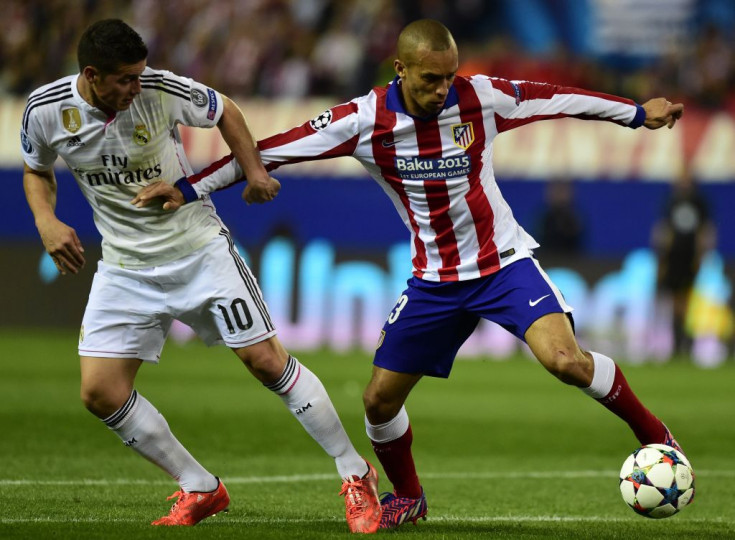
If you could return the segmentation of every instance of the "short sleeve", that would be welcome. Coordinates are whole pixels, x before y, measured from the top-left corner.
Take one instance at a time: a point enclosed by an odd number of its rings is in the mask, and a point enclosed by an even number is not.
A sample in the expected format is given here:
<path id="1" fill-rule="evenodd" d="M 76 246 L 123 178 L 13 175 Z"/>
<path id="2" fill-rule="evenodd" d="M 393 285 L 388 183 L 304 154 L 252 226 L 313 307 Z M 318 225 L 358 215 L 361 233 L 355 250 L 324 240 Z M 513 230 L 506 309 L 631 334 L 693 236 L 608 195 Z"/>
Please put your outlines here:
<path id="1" fill-rule="evenodd" d="M 52 169 L 57 158 L 57 153 L 47 146 L 41 125 L 36 116 L 32 111 L 22 124 L 20 134 L 21 150 L 25 163 L 31 168 L 38 171 L 43 171 Z"/>
<path id="2" fill-rule="evenodd" d="M 164 91 L 173 123 L 180 123 L 187 126 L 209 128 L 216 126 L 222 114 L 224 105 L 222 95 L 218 92 L 189 78 L 179 76 L 168 71 L 160 71 L 159 81 Z"/>

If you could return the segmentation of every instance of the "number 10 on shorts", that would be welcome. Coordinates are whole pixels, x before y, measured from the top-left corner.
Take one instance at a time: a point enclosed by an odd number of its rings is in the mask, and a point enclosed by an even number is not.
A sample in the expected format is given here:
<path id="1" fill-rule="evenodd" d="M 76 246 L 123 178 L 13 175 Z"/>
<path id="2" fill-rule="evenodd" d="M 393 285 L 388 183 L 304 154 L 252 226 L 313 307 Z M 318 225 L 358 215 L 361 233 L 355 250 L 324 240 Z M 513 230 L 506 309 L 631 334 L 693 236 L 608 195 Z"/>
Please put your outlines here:
<path id="1" fill-rule="evenodd" d="M 246 330 L 253 326 L 253 320 L 246 303 L 242 298 L 237 298 L 230 304 L 229 308 L 220 304 L 217 304 L 225 320 L 229 333 L 234 335 L 235 331 L 234 322 L 240 330 Z"/>

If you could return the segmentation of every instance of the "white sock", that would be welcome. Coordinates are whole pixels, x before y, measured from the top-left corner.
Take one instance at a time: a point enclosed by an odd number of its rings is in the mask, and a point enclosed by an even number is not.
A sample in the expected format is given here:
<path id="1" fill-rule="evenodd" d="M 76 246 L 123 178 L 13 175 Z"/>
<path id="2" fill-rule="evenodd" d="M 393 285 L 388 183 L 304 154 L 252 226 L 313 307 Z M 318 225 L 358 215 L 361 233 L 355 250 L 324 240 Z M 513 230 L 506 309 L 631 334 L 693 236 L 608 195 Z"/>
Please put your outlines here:
<path id="1" fill-rule="evenodd" d="M 133 390 L 129 399 L 119 410 L 103 420 L 108 427 L 118 435 L 125 444 L 153 463 L 159 466 L 178 482 L 183 490 L 189 492 L 208 492 L 217 488 L 218 480 L 198 463 L 173 435 L 166 420 L 150 402 Z"/>
<path id="2" fill-rule="evenodd" d="M 378 443 L 386 443 L 397 439 L 406 433 L 409 427 L 409 418 L 404 405 L 393 419 L 383 424 L 375 425 L 370 424 L 366 415 L 365 420 L 366 432 L 371 441 Z"/>
<path id="3" fill-rule="evenodd" d="M 342 478 L 361 477 L 367 473 L 368 469 L 366 462 L 356 451 L 344 429 L 333 405 L 321 381 L 309 370 L 298 362 L 292 355 L 289 359 L 282 375 L 276 382 L 265 386 L 278 395 L 312 438 L 317 441 L 328 454 L 334 458 L 339 473 Z"/>
<path id="4" fill-rule="evenodd" d="M 594 352 L 590 352 L 593 358 L 594 364 L 594 369 L 593 378 L 590 386 L 586 388 L 580 388 L 584 393 L 595 399 L 604 399 L 610 392 L 614 382 L 616 365 L 612 359 L 599 353 Z"/>

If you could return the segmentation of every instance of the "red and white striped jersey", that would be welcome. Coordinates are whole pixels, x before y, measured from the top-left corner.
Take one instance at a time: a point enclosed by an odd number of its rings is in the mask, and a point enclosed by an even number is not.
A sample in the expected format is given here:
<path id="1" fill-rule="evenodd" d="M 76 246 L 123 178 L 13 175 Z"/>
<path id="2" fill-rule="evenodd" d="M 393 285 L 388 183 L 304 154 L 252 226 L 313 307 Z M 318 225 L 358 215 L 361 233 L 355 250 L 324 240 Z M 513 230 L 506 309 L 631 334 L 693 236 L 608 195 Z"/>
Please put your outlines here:
<path id="1" fill-rule="evenodd" d="M 574 88 L 522 81 L 511 81 L 478 75 L 470 77 L 456 77 L 443 109 L 438 115 L 427 118 L 412 117 L 404 108 L 397 79 L 385 87 L 377 87 L 367 95 L 329 109 L 309 122 L 258 142 L 262 158 L 269 170 L 285 164 L 350 155 L 358 160 L 389 196 L 411 234 L 413 274 L 429 281 L 455 281 L 472 279 L 491 274 L 515 260 L 530 256 L 537 243 L 517 222 L 496 183 L 492 166 L 492 141 L 499 133 L 534 121 L 565 117 L 610 121 L 631 127 L 639 127 L 645 119 L 645 111 L 631 100 Z M 242 171 L 231 155 L 189 178 L 184 190 L 186 200 L 202 196 L 242 180 Z"/>

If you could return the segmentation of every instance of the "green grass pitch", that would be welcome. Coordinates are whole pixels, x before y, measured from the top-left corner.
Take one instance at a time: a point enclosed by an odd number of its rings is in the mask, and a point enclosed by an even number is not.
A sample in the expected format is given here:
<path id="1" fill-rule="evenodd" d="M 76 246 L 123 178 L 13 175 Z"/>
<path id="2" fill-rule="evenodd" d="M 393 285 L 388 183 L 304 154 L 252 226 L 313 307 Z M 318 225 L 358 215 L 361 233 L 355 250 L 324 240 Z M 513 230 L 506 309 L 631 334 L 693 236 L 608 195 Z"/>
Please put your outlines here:
<path id="1" fill-rule="evenodd" d="M 277 399 L 253 379 L 225 347 L 207 348 L 200 344 L 166 345 L 160 366 L 144 366 L 139 373 L 137 389 L 163 412 L 176 435 L 207 468 L 223 478 L 233 498 L 229 513 L 212 517 L 193 528 L 156 528 L 148 523 L 166 513 L 171 503 L 165 500 L 178 487 L 162 472 L 130 450 L 98 420 L 84 410 L 78 398 L 78 364 L 75 334 L 12 330 L 0 330 L 1 371 L 0 386 L 0 538 L 138 539 L 157 538 L 349 538 L 334 464 L 306 434 Z M 416 387 L 407 404 L 414 432 L 414 454 L 429 503 L 428 519 L 379 536 L 437 539 L 464 538 L 627 538 L 735 538 L 735 431 L 735 366 L 731 363 L 714 370 L 701 370 L 686 364 L 625 366 L 627 378 L 647 406 L 666 421 L 684 447 L 697 473 L 695 502 L 679 514 L 666 520 L 650 520 L 634 514 L 623 502 L 618 489 L 618 469 L 637 444 L 626 425 L 581 393 L 558 382 L 532 361 L 522 356 L 511 361 L 458 361 L 450 380 L 425 379 Z M 364 432 L 361 393 L 371 371 L 371 359 L 362 353 L 340 354 L 326 352 L 297 355 L 323 380 L 357 449 L 377 465 Z M 391 489 L 379 468 L 382 490 Z"/>

